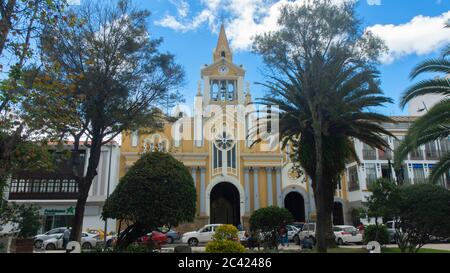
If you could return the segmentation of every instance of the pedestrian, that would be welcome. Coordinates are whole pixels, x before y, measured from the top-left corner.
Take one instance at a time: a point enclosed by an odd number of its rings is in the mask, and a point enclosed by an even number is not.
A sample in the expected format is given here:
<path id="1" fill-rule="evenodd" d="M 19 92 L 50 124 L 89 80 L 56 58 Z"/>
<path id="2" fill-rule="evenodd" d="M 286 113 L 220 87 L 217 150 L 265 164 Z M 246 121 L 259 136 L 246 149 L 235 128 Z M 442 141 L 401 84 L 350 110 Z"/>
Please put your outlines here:
<path id="1" fill-rule="evenodd" d="M 280 228 L 279 234 L 281 239 L 281 244 L 284 248 L 285 244 L 287 246 L 289 246 L 288 233 L 285 221 L 284 221 Z"/>
<path id="2" fill-rule="evenodd" d="M 71 232 L 69 227 L 66 227 L 65 231 L 64 229 L 63 238 L 63 248 L 66 249 L 66 247 L 69 241 L 70 237 L 70 232 Z"/>

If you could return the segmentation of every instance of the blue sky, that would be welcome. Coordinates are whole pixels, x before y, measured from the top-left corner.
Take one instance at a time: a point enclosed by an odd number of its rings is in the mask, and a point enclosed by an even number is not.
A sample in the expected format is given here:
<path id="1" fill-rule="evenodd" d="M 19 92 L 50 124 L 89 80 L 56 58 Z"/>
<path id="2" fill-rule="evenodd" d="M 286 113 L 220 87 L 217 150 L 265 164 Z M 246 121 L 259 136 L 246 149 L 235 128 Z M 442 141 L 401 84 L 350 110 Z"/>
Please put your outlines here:
<path id="1" fill-rule="evenodd" d="M 227 33 L 234 51 L 234 61 L 238 64 L 243 64 L 247 72 L 246 80 L 250 82 L 253 98 L 264 96 L 263 88 L 253 83 L 264 80 L 258 70 L 262 67 L 261 58 L 249 51 L 251 34 L 273 27 L 273 18 L 276 18 L 276 7 L 289 0 L 274 1 L 266 0 L 199 0 L 195 1 L 179 0 L 134 0 L 135 4 L 152 12 L 149 22 L 152 36 L 165 38 L 161 49 L 175 54 L 179 63 L 185 68 L 187 83 L 182 91 L 186 99 L 186 103 L 191 105 L 197 89 L 197 83 L 200 79 L 200 66 L 212 63 L 212 51 L 217 42 L 218 28 L 223 17 L 226 23 Z M 408 76 L 412 68 L 418 63 L 426 58 L 438 56 L 440 48 L 446 43 L 450 42 L 450 30 L 441 27 L 446 20 L 450 19 L 450 0 L 359 0 L 357 11 L 362 20 L 364 25 L 385 40 L 391 51 L 380 66 L 382 87 L 386 95 L 395 99 L 396 103 L 379 110 L 385 114 L 394 115 L 407 114 L 407 109 L 402 110 L 398 107 L 398 102 L 401 92 L 411 84 Z M 296 0 L 300 2 L 305 0 Z"/>

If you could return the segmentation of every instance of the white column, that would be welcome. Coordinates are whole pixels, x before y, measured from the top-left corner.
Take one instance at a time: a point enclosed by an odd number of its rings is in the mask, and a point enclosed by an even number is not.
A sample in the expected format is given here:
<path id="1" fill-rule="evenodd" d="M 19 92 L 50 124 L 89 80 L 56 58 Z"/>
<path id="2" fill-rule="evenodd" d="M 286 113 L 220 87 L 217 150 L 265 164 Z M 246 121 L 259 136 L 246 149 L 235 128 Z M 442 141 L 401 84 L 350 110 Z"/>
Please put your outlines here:
<path id="1" fill-rule="evenodd" d="M 249 169 L 247 168 L 244 169 L 245 188 L 245 210 L 246 214 L 250 214 L 250 201 L 249 197 L 250 193 L 250 188 L 249 173 Z"/>
<path id="2" fill-rule="evenodd" d="M 272 168 L 270 167 L 271 168 L 266 168 L 267 180 L 267 188 L 268 202 L 268 206 L 273 206 L 273 198 L 272 181 Z"/>
<path id="3" fill-rule="evenodd" d="M 258 175 L 258 168 L 253 168 L 254 176 L 254 210 L 260 209 L 259 208 L 259 192 Z"/>
<path id="4" fill-rule="evenodd" d="M 197 168 L 193 167 L 191 169 L 191 174 L 194 182 L 194 186 L 197 187 L 196 178 L 196 169 Z"/>
<path id="5" fill-rule="evenodd" d="M 277 206 L 281 208 L 282 206 L 282 199 L 281 182 L 281 177 L 280 168 L 276 168 L 276 190 L 277 202 Z"/>
<path id="6" fill-rule="evenodd" d="M 200 191 L 200 213 L 204 215 L 206 213 L 205 206 L 205 168 L 201 168 L 201 172 Z"/>

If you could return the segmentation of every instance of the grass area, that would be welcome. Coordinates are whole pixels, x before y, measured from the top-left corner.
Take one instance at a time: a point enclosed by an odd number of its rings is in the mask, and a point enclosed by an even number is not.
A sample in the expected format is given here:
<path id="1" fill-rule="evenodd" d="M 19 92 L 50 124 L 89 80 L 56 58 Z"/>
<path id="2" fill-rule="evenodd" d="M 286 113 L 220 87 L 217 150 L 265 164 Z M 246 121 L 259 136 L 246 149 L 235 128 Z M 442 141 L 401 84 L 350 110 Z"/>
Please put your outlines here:
<path id="1" fill-rule="evenodd" d="M 421 248 L 418 253 L 450 253 L 450 251 L 444 250 L 440 250 L 425 248 Z M 398 248 L 386 248 L 382 250 L 382 253 L 401 253 L 400 249 Z"/>

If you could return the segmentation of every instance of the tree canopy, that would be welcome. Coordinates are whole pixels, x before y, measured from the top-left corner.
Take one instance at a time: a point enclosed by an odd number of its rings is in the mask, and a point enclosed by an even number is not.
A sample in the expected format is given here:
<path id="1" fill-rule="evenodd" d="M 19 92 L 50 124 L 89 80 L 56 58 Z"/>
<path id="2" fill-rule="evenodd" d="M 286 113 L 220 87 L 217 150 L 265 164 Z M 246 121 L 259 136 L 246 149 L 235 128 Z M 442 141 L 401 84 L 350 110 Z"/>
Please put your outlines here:
<path id="1" fill-rule="evenodd" d="M 354 148 L 353 140 L 357 139 L 373 147 L 385 149 L 388 145 L 381 135 L 392 135 L 380 125 L 391 120 L 387 117 L 373 111 L 373 107 L 379 107 L 393 100 L 384 96 L 380 88 L 379 73 L 376 67 L 377 59 L 385 49 L 383 42 L 369 32 L 365 32 L 355 12 L 355 2 L 347 1 L 337 4 L 327 0 L 312 0 L 300 6 L 286 4 L 282 9 L 278 22 L 279 29 L 255 36 L 253 51 L 263 56 L 268 81 L 261 84 L 267 88 L 268 94 L 261 100 L 263 104 L 277 106 L 279 117 L 279 133 L 284 147 L 289 142 L 294 151 L 292 156 L 294 167 L 301 167 L 311 179 L 317 211 L 317 244 L 320 252 L 325 252 L 327 244 L 334 244 L 331 218 L 335 190 L 347 160 L 352 159 L 358 160 Z"/>
<path id="2" fill-rule="evenodd" d="M 193 179 L 188 169 L 180 162 L 167 153 L 153 152 L 145 154 L 132 166 L 121 180 L 119 184 L 111 195 L 106 201 L 103 210 L 102 216 L 105 218 L 111 218 L 121 220 L 129 223 L 129 227 L 119 236 L 119 246 L 124 241 L 128 244 L 144 234 L 164 225 L 175 226 L 182 222 L 192 221 L 194 219 L 196 207 L 196 192 Z"/>
<path id="3" fill-rule="evenodd" d="M 152 38 L 147 22 L 150 12 L 133 7 L 131 0 L 110 1 L 84 1 L 75 9 L 69 9 L 63 13 L 63 20 L 47 26 L 40 38 L 40 65 L 27 68 L 24 86 L 33 91 L 24 106 L 29 114 L 25 117 L 29 124 L 46 134 L 55 135 L 58 141 L 74 139 L 72 158 L 73 171 L 79 182 L 79 190 L 71 236 L 71 240 L 80 240 L 85 205 L 92 182 L 97 173 L 101 152 L 101 146 L 115 139 L 120 133 L 141 128 L 156 129 L 163 125 L 163 115 L 156 107 L 162 102 L 166 102 L 169 94 L 183 83 L 184 73 L 181 66 L 176 63 L 174 55 L 158 51 L 163 39 Z M 79 172 L 80 157 L 81 145 L 87 146 L 90 150 L 88 164 L 85 172 Z"/>

